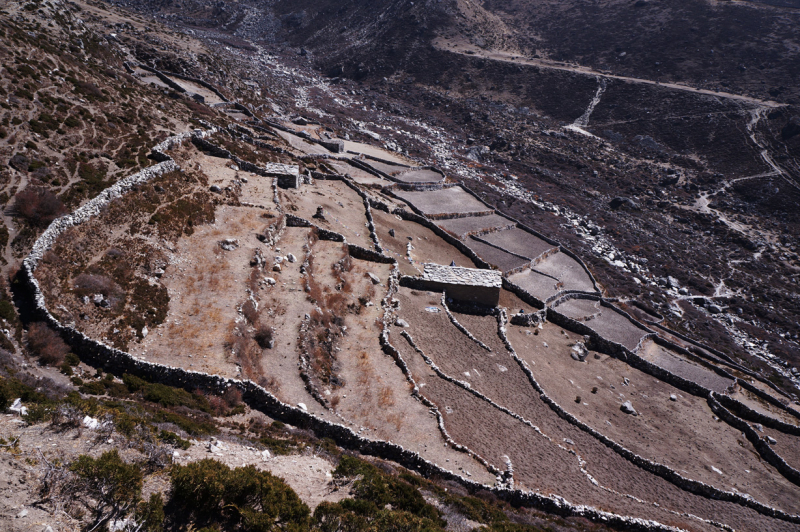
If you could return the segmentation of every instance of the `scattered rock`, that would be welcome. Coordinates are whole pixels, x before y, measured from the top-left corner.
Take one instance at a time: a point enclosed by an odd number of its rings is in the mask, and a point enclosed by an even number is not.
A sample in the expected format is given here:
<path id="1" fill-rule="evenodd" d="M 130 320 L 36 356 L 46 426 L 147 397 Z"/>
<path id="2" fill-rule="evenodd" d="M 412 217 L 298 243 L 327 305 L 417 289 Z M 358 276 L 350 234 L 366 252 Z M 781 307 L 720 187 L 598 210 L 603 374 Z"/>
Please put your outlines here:
<path id="1" fill-rule="evenodd" d="M 712 314 L 719 314 L 723 312 L 723 309 L 719 306 L 715 304 L 711 304 L 707 306 L 707 310 Z"/>
<path id="2" fill-rule="evenodd" d="M 398 318 L 395 322 L 395 324 L 396 326 L 406 328 L 410 326 L 405 320 Z"/>
<path id="3" fill-rule="evenodd" d="M 322 206 L 318 206 L 316 212 L 312 217 L 316 219 L 325 220 L 324 212 L 324 208 Z"/>
<path id="4" fill-rule="evenodd" d="M 279 264 L 275 264 L 272 269 L 275 272 L 281 272 L 282 270 L 281 265 Z"/>
<path id="5" fill-rule="evenodd" d="M 378 277 L 374 274 L 370 272 L 367 272 L 367 276 L 369 277 L 373 284 L 377 285 L 381 283 L 381 281 L 379 277 Z"/>
<path id="6" fill-rule="evenodd" d="M 265 277 L 264 280 L 264 282 L 271 286 L 273 286 L 275 285 L 277 281 L 274 278 L 270 277 Z"/>
<path id="7" fill-rule="evenodd" d="M 8 411 L 22 416 L 26 415 L 28 411 L 27 407 L 23 406 L 21 402 L 21 398 L 18 398 L 13 401 L 12 405 L 8 409 Z"/>
<path id="8" fill-rule="evenodd" d="M 21 510 L 16 516 L 18 518 L 23 518 L 27 516 L 28 514 L 28 510 L 26 509 Z"/>
<path id="9" fill-rule="evenodd" d="M 763 426 L 759 423 L 756 423 L 752 425 L 755 430 L 759 432 L 764 432 Z"/>
<path id="10" fill-rule="evenodd" d="M 675 402 L 677 401 L 677 395 L 675 394 L 670 394 L 669 400 Z"/>
<path id="11" fill-rule="evenodd" d="M 101 425 L 98 419 L 91 417 L 87 415 L 83 418 L 82 422 L 82 426 L 90 430 L 97 430 Z"/>
<path id="12" fill-rule="evenodd" d="M 626 401 L 621 405 L 620 410 L 627 414 L 633 415 L 634 416 L 638 416 L 638 413 L 634 408 L 631 403 L 631 401 Z"/>
<path id="13" fill-rule="evenodd" d="M 239 240 L 230 238 L 222 241 L 221 240 L 219 244 L 222 249 L 228 251 L 233 251 L 239 247 Z"/>
<path id="14" fill-rule="evenodd" d="M 286 256 L 286 260 L 291 263 L 295 263 L 297 260 L 295 256 L 291 253 L 290 253 Z"/>
<path id="15" fill-rule="evenodd" d="M 306 411 L 308 410 L 306 405 L 303 403 L 298 403 L 297 406 L 304 411 Z"/>
<path id="16" fill-rule="evenodd" d="M 571 356 L 574 360 L 578 361 L 583 362 L 585 361 L 589 353 L 585 346 L 582 342 L 578 342 L 572 347 L 571 352 Z"/>
<path id="17" fill-rule="evenodd" d="M 394 229 L 390 229 L 388 232 L 391 237 L 395 237 L 395 231 Z"/>
<path id="18" fill-rule="evenodd" d="M 773 445 L 777 444 L 777 440 L 770 436 L 766 436 L 766 440 L 772 445 Z"/>
<path id="19" fill-rule="evenodd" d="M 613 210 L 617 210 L 621 208 L 638 209 L 639 205 L 635 202 L 629 198 L 617 197 L 612 199 L 609 203 L 610 208 Z"/>

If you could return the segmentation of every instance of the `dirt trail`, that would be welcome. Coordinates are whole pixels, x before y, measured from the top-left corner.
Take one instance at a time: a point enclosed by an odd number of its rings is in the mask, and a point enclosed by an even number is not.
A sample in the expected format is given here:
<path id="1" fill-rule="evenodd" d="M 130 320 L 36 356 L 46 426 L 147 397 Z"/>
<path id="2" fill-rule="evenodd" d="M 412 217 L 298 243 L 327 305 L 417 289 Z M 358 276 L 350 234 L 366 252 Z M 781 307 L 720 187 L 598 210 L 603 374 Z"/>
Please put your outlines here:
<path id="1" fill-rule="evenodd" d="M 632 83 L 651 85 L 698 94 L 734 100 L 768 108 L 776 108 L 787 106 L 778 102 L 761 100 L 747 96 L 698 88 L 679 83 L 672 83 L 612 74 L 607 72 L 601 72 L 585 66 L 542 59 L 520 57 L 510 52 L 491 50 L 484 50 L 473 45 L 463 44 L 449 44 L 438 40 L 434 42 L 434 46 L 441 50 L 463 55 L 469 55 L 480 58 L 563 71 L 609 79 L 616 79 Z"/>

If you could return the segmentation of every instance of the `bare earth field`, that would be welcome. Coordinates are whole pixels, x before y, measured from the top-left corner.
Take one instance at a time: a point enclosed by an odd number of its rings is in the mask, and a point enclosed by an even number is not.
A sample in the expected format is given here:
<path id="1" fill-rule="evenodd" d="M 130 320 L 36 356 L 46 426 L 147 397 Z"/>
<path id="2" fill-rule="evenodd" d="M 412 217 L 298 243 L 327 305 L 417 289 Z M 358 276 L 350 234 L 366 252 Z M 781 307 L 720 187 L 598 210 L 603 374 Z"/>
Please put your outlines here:
<path id="1" fill-rule="evenodd" d="M 395 194 L 413 205 L 425 214 L 432 217 L 439 217 L 449 214 L 458 214 L 462 215 L 478 213 L 486 213 L 490 209 L 458 186 L 425 192 L 396 190 Z"/>
<path id="2" fill-rule="evenodd" d="M 514 488 L 562 496 L 569 501 L 693 530 L 714 530 L 720 514 L 738 529 L 791 530 L 792 526 L 739 505 L 696 495 L 631 463 L 590 434 L 561 418 L 541 397 L 501 339 L 498 318 L 493 314 L 453 312 L 466 333 L 449 320 L 439 293 L 400 288 L 394 296 L 389 340 L 409 367 L 409 376 L 378 344 L 385 309 L 381 306 L 394 267 L 403 275 L 419 275 L 427 262 L 473 267 L 472 261 L 423 226 L 373 208 L 374 228 L 386 255 L 396 260 L 396 266 L 356 259 L 338 242 L 320 240 L 316 228 L 277 228 L 285 212 L 295 215 L 367 249 L 373 249 L 363 199 L 343 181 L 317 179 L 296 189 L 278 189 L 276 204 L 272 180 L 242 171 L 229 162 L 183 147 L 175 152 L 196 181 L 175 174 L 140 198 L 132 194 L 121 199 L 121 203 L 161 198 L 167 206 L 144 207 L 145 216 L 122 208 L 104 214 L 107 226 L 75 232 L 55 251 L 61 255 L 88 252 L 67 275 L 55 275 L 44 287 L 53 298 L 72 291 L 61 317 L 82 316 L 80 327 L 93 334 L 115 336 L 113 315 L 136 325 L 135 306 L 122 289 L 142 282 L 168 296 L 144 328 L 131 326 L 124 340 L 128 350 L 149 360 L 221 375 L 254 379 L 284 402 L 348 427 L 366 438 L 396 442 L 448 470 L 491 486 L 497 479 L 482 460 L 502 471 L 513 466 Z M 631 451 L 719 489 L 747 493 L 760 502 L 793 514 L 799 511 L 800 489 L 769 466 L 738 431 L 715 417 L 704 399 L 689 396 L 604 354 L 591 352 L 582 363 L 570 355 L 582 337 L 547 322 L 537 327 L 509 326 L 508 339 L 548 395 L 569 413 Z M 527 269 L 509 279 L 543 300 L 565 289 L 592 291 L 591 279 L 576 260 L 557 252 L 536 264 L 551 276 Z M 574 299 L 558 303 L 558 311 L 585 323 L 604 337 L 634 350 L 645 333 L 628 319 L 592 300 Z M 394 191 L 424 212 L 447 216 L 484 211 L 486 207 L 458 187 L 429 191 Z M 722 393 L 731 384 L 701 365 L 647 341 L 641 355 L 670 371 Z M 309 456 L 307 476 L 285 462 L 272 464 L 315 504 L 338 497 L 328 492 L 325 460 Z M 527 257 L 538 257 L 554 247 L 520 229 L 490 232 L 483 239 Z M 505 227 L 507 220 L 496 215 L 446 219 L 439 225 L 462 238 L 477 230 Z M 134 277 L 119 268 L 106 240 L 120 247 L 128 232 L 147 247 L 132 264 Z M 476 240 L 467 239 L 480 257 L 506 271 L 530 262 Z M 776 449 L 796 464 L 797 438 L 772 431 Z M 109 307 L 96 309 L 80 297 L 89 274 Z M 535 310 L 504 289 L 499 304 L 513 312 Z M 212 200 L 211 210 L 187 206 L 190 197 Z M 205 215 L 193 214 L 176 226 L 175 213 L 195 209 Z M 629 400 L 638 414 L 626 414 L 619 407 Z M 197 459 L 202 452 L 193 448 L 179 460 Z M 740 391 L 736 396 L 750 405 L 760 402 Z M 54 260 L 45 260 L 41 271 L 56 271 Z M 448 443 L 446 437 L 467 448 L 460 451 Z M 368 187 L 381 180 L 361 176 Z M 219 189 L 210 195 L 203 189 L 213 184 Z M 446 435 L 438 425 L 437 414 L 442 416 Z M 414 397 L 412 378 L 422 397 Z M 351 167 L 333 163 L 339 172 Z M 777 416 L 763 403 L 763 412 Z"/>

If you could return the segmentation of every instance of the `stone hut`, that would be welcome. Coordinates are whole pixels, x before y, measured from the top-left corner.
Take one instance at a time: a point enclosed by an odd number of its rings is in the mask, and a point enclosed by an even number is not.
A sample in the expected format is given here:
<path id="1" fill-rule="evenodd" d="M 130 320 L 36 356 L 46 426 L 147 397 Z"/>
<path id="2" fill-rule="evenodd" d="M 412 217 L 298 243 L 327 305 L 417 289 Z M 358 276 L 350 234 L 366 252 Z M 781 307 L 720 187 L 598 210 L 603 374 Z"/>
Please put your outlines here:
<path id="1" fill-rule="evenodd" d="M 467 268 L 434 264 L 425 264 L 423 277 L 419 281 L 425 288 L 434 291 L 445 291 L 447 296 L 455 300 L 480 304 L 494 307 L 498 305 L 502 284 L 502 275 L 500 271 L 494 270 Z"/>
<path id="2" fill-rule="evenodd" d="M 265 169 L 268 176 L 272 176 L 277 178 L 279 187 L 284 188 L 300 188 L 301 179 L 300 176 L 300 169 L 298 165 L 289 165 L 277 163 L 266 163 Z"/>

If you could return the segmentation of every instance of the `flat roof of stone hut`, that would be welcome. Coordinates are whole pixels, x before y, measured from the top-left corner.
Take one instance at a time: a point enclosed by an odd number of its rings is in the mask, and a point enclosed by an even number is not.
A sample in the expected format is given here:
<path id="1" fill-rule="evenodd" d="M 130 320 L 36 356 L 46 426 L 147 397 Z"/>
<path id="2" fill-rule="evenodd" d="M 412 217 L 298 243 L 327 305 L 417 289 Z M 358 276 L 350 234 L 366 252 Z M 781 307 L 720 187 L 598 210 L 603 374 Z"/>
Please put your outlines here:
<path id="1" fill-rule="evenodd" d="M 428 263 L 424 265 L 424 270 L 423 279 L 426 281 L 455 285 L 474 286 L 493 288 L 502 288 L 502 275 L 500 271 L 494 270 L 468 268 L 452 266 L 448 266 Z"/>

